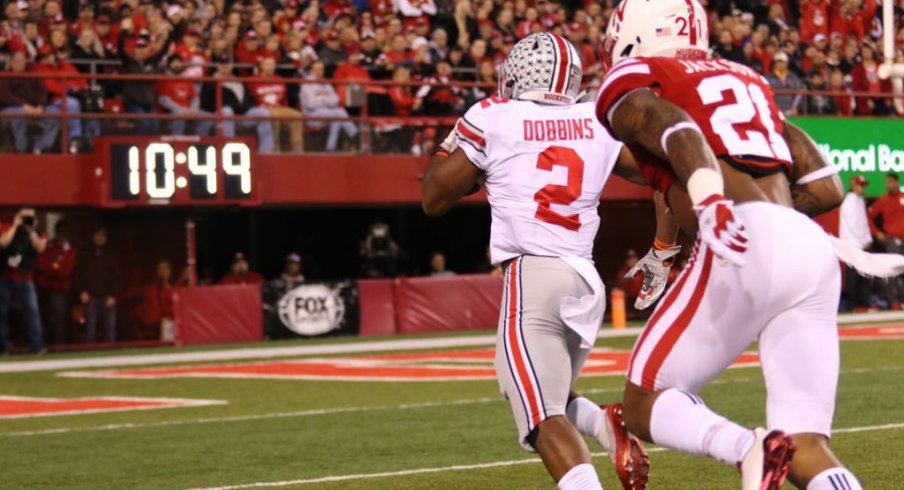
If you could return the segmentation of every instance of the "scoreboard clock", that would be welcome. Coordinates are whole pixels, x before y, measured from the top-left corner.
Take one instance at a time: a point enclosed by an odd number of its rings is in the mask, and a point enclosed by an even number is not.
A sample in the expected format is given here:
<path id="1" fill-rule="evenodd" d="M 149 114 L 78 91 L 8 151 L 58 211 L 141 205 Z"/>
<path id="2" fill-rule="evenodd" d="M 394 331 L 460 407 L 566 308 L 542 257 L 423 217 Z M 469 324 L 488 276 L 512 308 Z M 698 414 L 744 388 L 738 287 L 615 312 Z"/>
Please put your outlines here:
<path id="1" fill-rule="evenodd" d="M 108 206 L 153 205 L 190 205 L 259 204 L 255 161 L 256 151 L 254 140 L 249 138 L 199 137 L 166 136 L 160 137 L 122 137 L 97 137 L 95 148 L 99 159 L 94 166 L 94 177 L 99 185 L 100 204 Z"/>

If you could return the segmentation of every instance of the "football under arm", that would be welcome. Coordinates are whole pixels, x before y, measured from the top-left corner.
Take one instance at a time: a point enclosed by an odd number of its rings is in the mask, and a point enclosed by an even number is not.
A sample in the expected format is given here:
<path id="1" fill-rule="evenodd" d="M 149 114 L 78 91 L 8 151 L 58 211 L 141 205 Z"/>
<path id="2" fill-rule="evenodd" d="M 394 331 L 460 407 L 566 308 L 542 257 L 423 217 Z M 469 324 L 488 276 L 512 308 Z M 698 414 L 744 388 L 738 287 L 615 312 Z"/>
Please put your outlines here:
<path id="1" fill-rule="evenodd" d="M 795 209 L 809 216 L 815 216 L 831 210 L 839 206 L 844 198 L 844 190 L 836 171 L 828 161 L 812 139 L 802 129 L 785 120 L 785 135 L 791 151 L 793 160 L 791 193 Z"/>
<path id="2" fill-rule="evenodd" d="M 434 155 L 428 168 L 423 178 L 422 187 L 422 208 L 427 216 L 439 216 L 445 214 L 464 196 L 474 192 L 478 186 L 478 182 L 481 172 L 468 158 L 464 151 L 456 149 L 451 155 L 447 156 L 440 154 Z"/>
<path id="3" fill-rule="evenodd" d="M 657 157 L 669 161 L 674 172 L 685 185 L 695 171 L 706 168 L 722 175 L 717 159 L 707 143 L 703 134 L 687 113 L 679 107 L 661 98 L 648 89 L 635 89 L 624 96 L 613 107 L 608 115 L 610 126 L 617 137 L 625 143 L 638 144 Z"/>

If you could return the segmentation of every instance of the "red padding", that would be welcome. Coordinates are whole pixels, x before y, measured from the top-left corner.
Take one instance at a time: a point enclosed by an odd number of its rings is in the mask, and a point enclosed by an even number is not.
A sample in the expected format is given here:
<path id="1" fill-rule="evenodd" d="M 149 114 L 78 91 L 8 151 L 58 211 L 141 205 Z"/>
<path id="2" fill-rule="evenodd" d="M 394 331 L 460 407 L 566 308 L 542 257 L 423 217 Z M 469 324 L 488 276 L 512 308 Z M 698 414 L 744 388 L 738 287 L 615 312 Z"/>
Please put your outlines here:
<path id="1" fill-rule="evenodd" d="M 174 303 L 177 343 L 184 345 L 258 341 L 263 340 L 261 289 L 259 285 L 220 285 L 177 288 L 174 294 Z"/>
<path id="2" fill-rule="evenodd" d="M 359 297 L 360 319 L 359 335 L 391 335 L 396 333 L 396 315 L 394 299 L 394 279 L 373 279 L 371 280 L 359 280 L 357 285 Z"/>
<path id="3" fill-rule="evenodd" d="M 397 280 L 395 292 L 398 333 L 411 333 L 493 328 L 498 324 L 499 309 L 503 288 L 503 276 L 477 275 L 461 275 L 463 276 L 411 278 Z"/>

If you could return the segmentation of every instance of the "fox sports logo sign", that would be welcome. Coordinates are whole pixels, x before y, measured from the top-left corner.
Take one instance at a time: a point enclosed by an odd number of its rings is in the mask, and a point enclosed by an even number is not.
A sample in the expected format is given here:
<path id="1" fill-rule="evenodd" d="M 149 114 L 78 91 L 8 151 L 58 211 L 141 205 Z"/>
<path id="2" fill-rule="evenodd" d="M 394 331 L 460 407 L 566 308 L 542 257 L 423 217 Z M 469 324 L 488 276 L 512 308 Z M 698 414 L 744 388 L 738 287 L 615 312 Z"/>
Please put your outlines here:
<path id="1" fill-rule="evenodd" d="M 323 284 L 314 284 L 312 285 L 301 285 L 287 292 L 280 300 L 278 304 L 278 313 L 281 321 L 287 328 L 300 335 L 311 336 L 321 335 L 341 327 L 345 314 L 345 303 L 337 288 L 333 288 Z"/>

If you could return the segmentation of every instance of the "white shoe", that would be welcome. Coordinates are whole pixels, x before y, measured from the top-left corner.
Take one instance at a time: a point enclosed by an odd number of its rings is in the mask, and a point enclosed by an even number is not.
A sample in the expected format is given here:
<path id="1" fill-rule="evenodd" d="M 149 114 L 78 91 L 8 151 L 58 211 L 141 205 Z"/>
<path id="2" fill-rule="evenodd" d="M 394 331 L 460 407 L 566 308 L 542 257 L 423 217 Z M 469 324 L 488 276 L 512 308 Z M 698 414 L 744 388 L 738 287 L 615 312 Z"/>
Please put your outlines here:
<path id="1" fill-rule="evenodd" d="M 779 490 L 787 476 L 795 449 L 790 437 L 781 431 L 774 431 L 768 432 L 763 428 L 754 428 L 755 440 L 753 445 L 739 465 L 742 475 L 742 490 Z"/>

